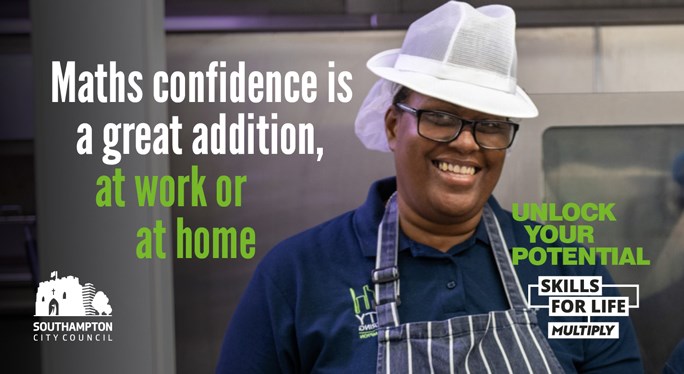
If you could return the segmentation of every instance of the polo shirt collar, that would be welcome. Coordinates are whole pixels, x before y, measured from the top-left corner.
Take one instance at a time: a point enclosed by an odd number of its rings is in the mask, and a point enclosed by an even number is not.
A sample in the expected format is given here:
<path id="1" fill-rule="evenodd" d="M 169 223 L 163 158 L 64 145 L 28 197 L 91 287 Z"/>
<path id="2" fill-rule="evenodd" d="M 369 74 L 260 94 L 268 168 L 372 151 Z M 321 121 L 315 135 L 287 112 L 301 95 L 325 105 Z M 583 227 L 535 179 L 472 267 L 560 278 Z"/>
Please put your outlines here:
<path id="1" fill-rule="evenodd" d="M 354 230 L 361 247 L 362 252 L 365 257 L 376 257 L 378 228 L 383 216 L 386 202 L 396 190 L 396 177 L 391 177 L 374 182 L 371 186 L 366 201 L 354 212 L 353 221 Z M 500 206 L 494 197 L 490 196 L 488 201 L 498 219 L 509 248 L 516 246 L 512 229 L 511 219 Z M 475 235 L 463 243 L 457 245 L 450 249 L 449 253 L 458 253 L 468 247 L 472 246 L 477 240 L 489 245 L 489 240 L 482 220 L 478 225 Z M 422 251 L 419 246 L 428 247 L 418 243 L 412 244 L 410 239 L 404 235 L 400 235 L 399 250 L 411 249 L 415 256 L 417 251 Z"/>
<path id="2" fill-rule="evenodd" d="M 362 250 L 364 256 L 369 257 L 375 257 L 377 244 L 378 233 L 378 229 L 384 213 L 385 203 L 396 190 L 396 179 L 392 177 L 374 182 L 370 187 L 366 201 L 354 212 L 353 220 L 354 230 Z"/>

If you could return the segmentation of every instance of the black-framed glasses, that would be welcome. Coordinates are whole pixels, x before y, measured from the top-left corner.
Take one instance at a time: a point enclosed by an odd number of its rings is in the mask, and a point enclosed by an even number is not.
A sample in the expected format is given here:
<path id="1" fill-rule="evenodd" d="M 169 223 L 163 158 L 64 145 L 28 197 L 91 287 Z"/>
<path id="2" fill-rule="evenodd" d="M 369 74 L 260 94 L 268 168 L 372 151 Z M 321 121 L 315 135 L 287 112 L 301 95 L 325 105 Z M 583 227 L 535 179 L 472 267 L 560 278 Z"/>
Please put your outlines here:
<path id="1" fill-rule="evenodd" d="M 496 150 L 500 150 L 509 148 L 513 142 L 518 129 L 519 125 L 513 122 L 501 120 L 468 120 L 446 112 L 417 109 L 408 106 L 402 103 L 395 103 L 394 105 L 401 110 L 413 114 L 417 119 L 417 124 L 418 134 L 427 139 L 443 143 L 449 143 L 458 138 L 465 124 L 472 124 L 473 128 L 473 137 L 478 146 L 484 149 Z"/>

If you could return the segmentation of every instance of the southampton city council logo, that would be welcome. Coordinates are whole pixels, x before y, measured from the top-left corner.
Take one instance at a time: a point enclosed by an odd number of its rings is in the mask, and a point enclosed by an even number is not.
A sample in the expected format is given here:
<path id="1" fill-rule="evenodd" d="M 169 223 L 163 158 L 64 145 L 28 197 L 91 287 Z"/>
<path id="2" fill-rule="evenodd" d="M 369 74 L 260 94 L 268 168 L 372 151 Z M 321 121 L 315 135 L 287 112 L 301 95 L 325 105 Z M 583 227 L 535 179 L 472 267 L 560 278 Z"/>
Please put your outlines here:
<path id="1" fill-rule="evenodd" d="M 109 303 L 109 299 L 105 293 L 97 290 L 91 283 L 81 284 L 79 278 L 71 275 L 59 278 L 57 271 L 52 271 L 50 280 L 40 282 L 36 295 L 35 308 L 35 317 L 112 317 L 112 307 Z M 112 341 L 111 336 L 114 324 L 110 321 L 96 321 L 88 318 L 88 321 L 52 321 L 34 322 L 34 341 Z"/>

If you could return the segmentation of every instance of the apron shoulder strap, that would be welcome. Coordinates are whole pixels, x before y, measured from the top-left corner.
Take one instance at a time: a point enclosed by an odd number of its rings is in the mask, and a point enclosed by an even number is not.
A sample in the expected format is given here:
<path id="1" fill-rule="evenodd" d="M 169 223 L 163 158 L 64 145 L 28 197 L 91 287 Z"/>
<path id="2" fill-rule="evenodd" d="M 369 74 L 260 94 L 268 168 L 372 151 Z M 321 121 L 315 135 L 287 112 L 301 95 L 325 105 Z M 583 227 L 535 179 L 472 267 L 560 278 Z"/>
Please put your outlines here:
<path id="1" fill-rule="evenodd" d="M 376 259 L 376 267 L 372 272 L 372 280 L 375 285 L 375 301 L 379 327 L 394 326 L 399 326 L 398 314 L 396 308 L 400 303 L 400 292 L 397 245 L 398 241 L 398 211 L 395 192 L 390 198 L 387 203 L 382 221 L 379 226 L 378 233 L 378 239 Z"/>
<path id="2" fill-rule="evenodd" d="M 511 308 L 520 310 L 529 308 L 525 295 L 512 263 L 508 247 L 505 241 L 505 239 L 497 218 L 489 204 L 487 203 L 484 208 L 483 213 L 483 218 L 492 249 L 506 294 Z"/>

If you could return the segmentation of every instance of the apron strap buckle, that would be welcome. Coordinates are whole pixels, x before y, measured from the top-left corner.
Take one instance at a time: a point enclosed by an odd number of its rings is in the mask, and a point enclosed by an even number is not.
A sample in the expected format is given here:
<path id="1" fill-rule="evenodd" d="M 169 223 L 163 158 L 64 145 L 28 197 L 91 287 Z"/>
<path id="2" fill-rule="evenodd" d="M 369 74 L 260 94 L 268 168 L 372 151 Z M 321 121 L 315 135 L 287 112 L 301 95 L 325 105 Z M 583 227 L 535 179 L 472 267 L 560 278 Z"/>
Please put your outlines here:
<path id="1" fill-rule="evenodd" d="M 397 265 L 385 267 L 372 270 L 372 281 L 375 285 L 375 297 L 376 305 L 380 305 L 392 302 L 396 302 L 397 306 L 400 304 L 399 283 L 399 270 Z"/>
<path id="2" fill-rule="evenodd" d="M 372 272 L 372 280 L 374 284 L 381 284 L 395 281 L 399 279 L 399 271 L 397 265 L 387 267 L 374 269 Z"/>

